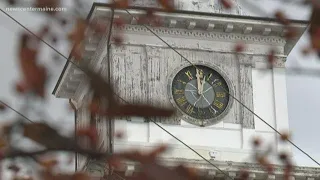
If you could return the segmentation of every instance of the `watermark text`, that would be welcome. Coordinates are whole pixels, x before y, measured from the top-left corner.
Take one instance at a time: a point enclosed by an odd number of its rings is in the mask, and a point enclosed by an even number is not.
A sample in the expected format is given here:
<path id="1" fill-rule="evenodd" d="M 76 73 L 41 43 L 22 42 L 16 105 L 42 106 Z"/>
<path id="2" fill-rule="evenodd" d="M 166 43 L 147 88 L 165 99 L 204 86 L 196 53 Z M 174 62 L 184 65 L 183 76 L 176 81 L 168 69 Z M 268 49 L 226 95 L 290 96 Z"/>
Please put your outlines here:
<path id="1" fill-rule="evenodd" d="M 28 11 L 43 12 L 48 12 L 52 11 L 50 12 L 59 11 L 66 11 L 67 9 L 68 8 L 58 7 L 54 7 L 56 8 L 50 7 L 9 7 L 4 10 L 9 11 L 21 11 L 25 12 Z"/>

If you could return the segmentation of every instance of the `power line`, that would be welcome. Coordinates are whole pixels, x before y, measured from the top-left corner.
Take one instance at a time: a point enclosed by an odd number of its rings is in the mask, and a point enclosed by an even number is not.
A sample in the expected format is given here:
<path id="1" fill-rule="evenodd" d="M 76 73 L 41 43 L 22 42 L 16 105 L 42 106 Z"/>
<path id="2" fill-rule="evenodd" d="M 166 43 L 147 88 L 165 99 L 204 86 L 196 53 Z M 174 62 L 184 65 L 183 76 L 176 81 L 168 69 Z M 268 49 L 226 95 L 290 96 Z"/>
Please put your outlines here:
<path id="1" fill-rule="evenodd" d="M 4 105 L 19 115 L 25 119 L 32 123 L 34 123 L 34 121 L 33 121 L 21 113 L 17 110 L 12 107 L 6 103 L 0 100 L 0 103 L 4 104 Z"/>
<path id="2" fill-rule="evenodd" d="M 70 61 L 67 57 L 62 54 L 50 45 L 35 34 L 12 17 L 1 9 L 0 9 L 1 11 L 16 22 L 21 26 L 39 39 L 55 51 L 62 56 L 69 62 L 70 62 L 76 66 L 78 68 L 83 71 L 78 65 L 74 64 L 74 62 Z M 176 50 L 169 44 L 165 41 L 147 26 L 143 24 L 144 27 L 146 28 L 159 39 L 164 43 L 171 49 L 174 51 L 187 61 L 192 65 L 196 67 L 193 63 L 186 58 L 180 53 Z M 261 120 L 274 130 L 275 130 L 274 128 L 259 116 L 242 103 L 228 92 L 227 93 L 238 102 L 252 113 Z M 295 147 L 307 156 L 317 164 L 320 166 L 320 164 L 307 153 L 304 151 L 291 141 L 289 140 L 286 141 L 290 142 Z M 126 12 L 134 18 L 137 19 L 136 17 L 132 15 L 129 11 L 125 9 Z M 280 132 L 276 131 L 279 135 L 283 135 Z M 191 147 L 187 147 L 190 149 L 195 152 L 197 152 L 191 148 Z M 206 159 L 201 156 L 200 157 L 207 161 Z M 177 137 L 175 137 L 170 133 L 175 139 Z M 159 127 L 161 126 L 157 124 Z M 210 164 L 213 164 L 210 162 L 209 160 Z M 165 132 L 169 133 L 168 131 Z M 182 143 L 185 145 L 187 144 Z M 117 96 L 120 98 L 118 95 Z M 180 142 L 182 142 L 181 140 Z"/>
<path id="3" fill-rule="evenodd" d="M 181 140 L 172 134 L 164 128 L 154 121 L 150 119 L 148 119 L 154 123 L 170 135 L 186 146 L 188 148 L 194 152 L 198 155 L 203 159 L 213 166 L 218 170 L 224 174 L 232 180 L 235 180 L 231 177 L 226 173 L 211 162 L 201 155 L 195 150 L 191 147 L 189 146 Z M 2 12 L 16 22 L 22 27 L 36 37 L 41 41 L 43 42 L 56 52 L 63 57 L 69 62 L 70 62 L 85 73 L 86 72 L 77 65 L 73 62 L 68 59 L 67 57 L 62 54 L 57 50 L 46 42 L 45 41 L 30 30 L 24 26 L 19 22 L 11 16 L 5 12 L 1 9 L 0 10 Z M 130 103 L 126 101 L 115 93 L 113 94 L 119 97 L 119 98 L 125 102 L 125 103 L 130 104 Z M 14 111 L 18 113 L 18 111 L 14 110 Z M 8 105 L 6 104 L 5 104 L 3 105 Z M 12 107 L 11 109 L 13 109 Z M 21 114 L 20 112 L 19 114 Z"/>
<path id="4" fill-rule="evenodd" d="M 255 116 L 263 122 L 280 135 L 283 135 L 273 127 L 267 122 L 258 115 L 252 110 L 249 108 L 239 100 L 231 94 L 226 90 L 224 89 L 230 96 L 238 102 L 245 108 L 248 110 Z M 164 40 L 158 35 L 150 28 L 147 25 L 143 24 L 142 25 L 158 38 L 160 40 L 164 43 L 171 49 L 174 51 L 188 62 L 192 65 L 195 66 L 192 62 L 179 53 L 177 50 Z M 287 139 L 287 141 L 299 150 L 313 161 L 318 165 L 320 166 L 320 163 L 313 158 L 307 153 L 304 151 L 294 143 L 291 140 Z M 128 14 L 136 20 L 139 20 L 134 16 L 126 9 L 124 9 Z M 112 1 L 116 2 L 114 0 Z"/>

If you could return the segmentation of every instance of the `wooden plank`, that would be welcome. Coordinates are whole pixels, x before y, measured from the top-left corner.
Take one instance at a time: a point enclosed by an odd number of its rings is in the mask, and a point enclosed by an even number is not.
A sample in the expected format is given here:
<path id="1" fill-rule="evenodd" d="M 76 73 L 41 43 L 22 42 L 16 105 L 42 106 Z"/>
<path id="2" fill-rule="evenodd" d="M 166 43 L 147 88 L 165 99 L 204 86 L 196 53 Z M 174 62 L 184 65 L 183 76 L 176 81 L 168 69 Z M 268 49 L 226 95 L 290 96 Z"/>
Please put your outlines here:
<path id="1" fill-rule="evenodd" d="M 78 114 L 77 119 L 77 124 L 76 122 L 77 129 L 81 129 L 86 127 L 87 122 L 85 109 L 86 108 L 83 107 L 79 108 L 79 109 L 77 113 Z M 79 154 L 77 154 L 77 168 L 78 170 L 82 168 L 84 164 L 87 160 L 87 157 L 83 156 Z M 78 141 L 78 143 L 82 144 L 86 144 L 86 142 L 82 140 L 83 141 Z"/>
<path id="2" fill-rule="evenodd" d="M 147 86 L 146 69 L 146 61 L 143 47 L 135 46 L 124 46 L 120 47 L 113 48 L 112 55 L 112 67 L 111 74 L 113 82 L 115 89 L 119 96 L 123 98 L 127 101 L 131 103 L 147 103 Z"/>
<path id="3" fill-rule="evenodd" d="M 126 99 L 125 80 L 126 73 L 122 73 L 125 72 L 125 46 L 118 47 L 114 46 L 113 45 L 110 51 L 111 58 L 110 59 L 110 74 L 111 82 L 114 88 L 114 92 L 119 96 Z M 119 103 L 123 103 L 120 99 L 119 102 Z M 120 119 L 128 119 L 126 118 L 117 118 Z"/>
<path id="4" fill-rule="evenodd" d="M 147 103 L 147 89 L 146 68 L 146 62 L 145 57 L 144 48 L 139 46 L 127 46 L 127 49 L 125 59 L 126 68 L 124 73 L 126 73 L 126 81 L 125 79 L 126 84 L 127 98 L 133 103 Z"/>
<path id="5" fill-rule="evenodd" d="M 252 80 L 252 67 L 248 65 L 240 65 L 240 78 L 241 76 L 240 83 L 240 91 L 242 92 L 241 94 L 240 101 L 246 106 L 250 109 L 253 110 L 253 99 Z M 254 121 L 254 117 L 252 113 L 245 108 L 241 106 L 241 117 L 243 124 L 243 128 L 253 129 L 255 128 Z"/>
<path id="6" fill-rule="evenodd" d="M 150 104 L 162 107 L 173 107 L 169 100 L 167 87 L 169 77 L 176 72 L 173 71 L 178 67 L 188 64 L 185 59 L 184 59 L 170 48 L 162 48 L 158 47 L 125 45 L 127 46 L 113 47 L 111 56 L 112 60 L 111 66 L 112 66 L 111 74 L 116 93 L 130 103 L 150 103 Z M 193 63 L 201 62 L 203 64 L 215 67 L 223 72 L 228 78 L 235 97 L 240 100 L 240 84 L 242 83 L 239 78 L 240 74 L 239 65 L 233 54 L 228 54 L 205 51 L 187 50 L 177 50 Z M 240 105 L 230 97 L 230 99 L 233 103 L 227 115 L 223 118 L 223 122 L 230 123 L 240 124 Z M 158 120 L 164 123 L 175 124 L 180 124 L 180 120 L 173 120 L 174 118 Z M 249 98 L 250 94 L 246 97 Z"/>
<path id="7" fill-rule="evenodd" d="M 153 47 L 146 47 L 147 56 L 148 62 L 148 66 L 147 70 L 149 86 L 149 103 L 153 105 L 167 108 L 171 108 L 173 107 L 169 100 L 167 87 L 168 83 L 168 79 L 173 70 L 174 67 L 181 63 L 181 57 L 171 50 L 172 49 Z M 155 120 L 162 123 L 167 124 L 180 124 L 180 119 L 176 119 L 176 117 L 172 117 L 170 118 L 156 118 Z"/>
<path id="8" fill-rule="evenodd" d="M 164 95 L 163 92 L 163 86 L 166 87 L 163 82 L 160 81 L 161 73 L 160 74 L 161 62 L 162 58 L 161 57 L 162 50 L 156 47 L 146 47 L 145 52 L 147 59 L 147 69 L 148 78 L 147 76 L 148 86 L 148 103 L 155 106 L 163 106 Z M 162 122 L 160 118 L 155 118 L 151 120 L 153 120 L 158 122 Z M 166 74 L 162 74 L 162 76 L 167 76 Z M 165 60 L 162 62 L 165 63 Z"/>
<path id="9" fill-rule="evenodd" d="M 147 70 L 146 72 L 147 66 L 147 62 L 145 54 L 145 49 L 141 46 L 132 46 L 129 45 L 125 46 L 117 47 L 113 46 L 112 51 L 111 75 L 112 81 L 115 88 L 115 92 L 122 98 L 127 102 L 132 103 L 147 103 L 148 95 L 148 91 Z M 127 118 L 120 118 L 125 119 L 130 120 Z"/>

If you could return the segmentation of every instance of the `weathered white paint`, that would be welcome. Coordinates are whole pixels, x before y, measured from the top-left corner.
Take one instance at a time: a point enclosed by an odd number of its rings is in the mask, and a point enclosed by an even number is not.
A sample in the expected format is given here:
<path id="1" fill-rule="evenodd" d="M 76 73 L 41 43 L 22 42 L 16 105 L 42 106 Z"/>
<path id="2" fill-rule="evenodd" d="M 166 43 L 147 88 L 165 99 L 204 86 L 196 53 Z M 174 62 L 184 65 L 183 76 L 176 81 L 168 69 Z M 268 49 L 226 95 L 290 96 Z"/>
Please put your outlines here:
<path id="1" fill-rule="evenodd" d="M 265 69 L 253 69 L 252 74 L 253 74 L 252 79 L 253 77 L 253 90 L 254 112 L 257 114 L 269 124 L 273 127 L 275 127 L 275 120 L 274 99 L 272 71 L 273 70 Z M 258 118 L 254 116 L 255 126 L 256 130 L 267 131 L 273 132 L 273 130 L 264 123 Z"/>
<path id="2" fill-rule="evenodd" d="M 242 147 L 244 150 L 248 150 L 252 149 L 252 138 L 256 135 L 255 133 L 255 129 L 242 129 Z"/>
<path id="3" fill-rule="evenodd" d="M 128 141 L 137 142 L 148 142 L 148 132 L 149 126 L 148 128 L 148 123 L 131 123 L 129 122 L 125 125 L 127 125 L 127 130 L 126 134 L 128 137 Z"/>
<path id="4" fill-rule="evenodd" d="M 286 80 L 285 69 L 281 68 L 274 68 L 273 70 L 274 92 L 274 98 L 275 106 L 274 104 L 275 112 L 276 125 L 275 127 L 279 132 L 284 133 L 288 133 L 289 129 L 288 107 L 287 102 L 287 95 Z M 292 150 L 292 146 L 291 146 L 287 143 L 280 143 L 279 140 L 280 142 L 279 136 L 277 136 L 278 146 L 278 150 L 281 151 L 286 151 L 291 152 Z"/>
<path id="5" fill-rule="evenodd" d="M 76 129 L 82 129 L 88 127 L 90 122 L 90 115 L 87 109 L 83 106 L 77 110 L 77 117 L 78 117 L 76 121 Z M 87 157 L 83 156 L 79 154 L 77 154 L 77 170 L 81 171 L 84 167 L 87 161 Z M 86 140 L 79 140 L 78 142 L 83 145 L 88 145 L 88 141 Z"/>
<path id="6" fill-rule="evenodd" d="M 258 40 L 260 37 L 252 35 L 242 35 L 238 34 L 239 40 L 228 40 L 232 37 L 238 35 L 233 33 L 227 34 L 223 34 L 218 32 L 214 32 L 210 33 L 202 31 L 198 31 L 198 37 L 191 37 L 192 33 L 197 33 L 195 29 L 194 31 L 189 30 L 190 32 L 189 36 L 183 36 L 179 37 L 178 31 L 177 34 L 162 33 L 158 33 L 162 39 L 172 46 L 177 48 L 190 49 L 209 51 L 232 52 L 234 51 L 235 41 L 244 41 L 246 49 L 244 53 L 248 52 L 249 53 L 258 55 L 261 54 L 268 54 L 270 51 L 270 45 L 272 42 L 273 47 L 279 54 L 283 53 L 283 43 L 280 37 L 273 40 L 267 41 L 267 38 Z M 167 47 L 167 45 L 150 33 L 143 33 L 145 34 L 131 32 L 127 32 L 124 36 L 125 36 L 123 44 L 130 43 L 130 45 L 149 45 Z M 211 34 L 218 37 L 219 39 L 210 38 Z M 253 41 L 259 41 L 259 44 L 252 42 Z M 240 37 L 244 37 L 244 39 L 240 39 Z"/>
<path id="7" fill-rule="evenodd" d="M 265 149 L 271 144 L 279 146 L 280 143 L 276 140 L 276 133 L 256 117 L 254 119 L 255 129 L 243 129 L 240 125 L 222 122 L 212 126 L 204 127 L 199 128 L 186 122 L 182 121 L 181 125 L 168 125 L 159 123 L 159 125 L 181 140 L 188 145 L 198 147 L 205 147 L 209 150 L 203 151 L 198 150 L 204 154 L 211 152 L 209 149 L 215 149 L 217 154 L 217 159 L 235 161 L 241 162 L 248 159 L 252 150 L 252 138 L 256 136 L 262 138 L 265 143 L 262 147 Z M 285 101 L 285 97 L 283 93 L 287 90 L 283 86 L 285 80 L 282 75 L 273 71 L 281 71 L 278 69 L 258 69 L 252 68 L 253 103 L 254 111 L 273 127 L 288 127 L 288 121 L 279 120 L 275 117 L 280 117 L 284 118 L 287 113 L 285 104 L 279 102 L 275 102 L 275 93 L 279 92 L 281 102 Z M 166 156 L 184 158 L 188 159 L 197 158 L 196 155 L 191 155 L 186 147 L 181 147 L 181 143 L 175 139 L 152 122 L 148 123 L 141 123 L 126 121 L 115 121 L 115 129 L 126 130 L 128 136 L 127 140 L 115 141 L 115 147 L 123 150 L 127 147 L 141 147 L 144 149 L 152 148 L 148 146 L 154 147 L 154 143 L 169 143 L 174 149 L 177 148 L 176 153 L 167 154 Z M 282 108 L 275 111 L 277 105 Z M 141 145 L 133 145 L 139 143 Z"/>
<path id="8" fill-rule="evenodd" d="M 227 38 L 223 40 L 214 39 L 209 41 L 201 35 L 200 31 L 198 37 L 186 36 L 182 39 L 176 36 L 170 35 L 171 31 L 159 31 L 163 38 L 173 46 L 185 57 L 194 63 L 203 62 L 216 66 L 223 70 L 231 80 L 235 92 L 235 96 L 242 101 L 250 102 L 251 96 L 253 105 L 247 104 L 250 109 L 253 110 L 269 123 L 274 128 L 276 124 L 275 117 L 274 90 L 274 83 L 272 70 L 260 69 L 259 63 L 266 64 L 266 56 L 269 52 L 269 44 L 260 39 L 259 43 L 252 38 L 252 35 L 248 36 L 248 42 L 246 51 L 250 56 L 245 56 L 240 58 L 244 64 L 240 67 L 236 60 L 235 56 L 231 54 L 235 43 L 228 40 L 228 34 L 220 34 L 221 38 Z M 154 36 L 147 35 L 145 31 L 130 29 L 126 31 L 125 46 L 118 47 L 112 46 L 112 77 L 119 95 L 130 102 L 147 102 L 159 106 L 170 106 L 168 99 L 166 86 L 168 82 L 166 80 L 171 73 L 185 61 Z M 238 102 L 234 102 L 232 109 L 222 122 L 211 126 L 199 128 L 182 120 L 180 125 L 173 125 L 159 124 L 165 129 L 188 145 L 206 147 L 210 149 L 233 149 L 233 153 L 223 150 L 223 153 L 219 152 L 217 156 L 224 160 L 237 161 L 243 161 L 246 157 L 250 156 L 252 136 L 260 136 L 269 143 L 275 144 L 275 135 L 272 129 L 263 124 L 256 116 L 254 119 L 254 129 L 250 130 L 242 128 L 241 124 L 233 124 L 239 121 L 240 106 Z M 147 148 L 150 144 L 159 142 L 171 144 L 175 148 L 182 144 L 170 135 L 152 123 L 143 123 L 142 119 L 140 122 L 134 122 L 116 121 L 115 126 L 116 131 L 119 128 L 127 133 L 127 139 L 122 141 L 115 140 L 115 147 L 122 148 L 129 147 L 135 143 L 143 143 L 143 149 Z M 166 156 L 185 158 L 187 159 L 200 158 L 188 153 L 171 153 Z M 279 54 L 283 53 L 284 42 L 280 39 L 274 42 L 274 47 Z M 179 152 L 185 151 L 190 152 L 187 148 L 180 147 Z M 243 88 L 241 91 L 242 99 L 239 94 L 240 84 Z M 241 116 L 248 117 L 249 113 L 245 113 Z M 246 92 L 252 90 L 248 87 L 252 87 L 253 93 Z M 198 33 L 195 31 L 190 31 L 191 34 Z M 244 35 L 236 34 L 240 37 Z M 248 88 L 244 87 L 244 82 Z M 242 77 L 241 82 L 239 76 Z M 244 112 L 247 111 L 244 107 Z"/>
<path id="9" fill-rule="evenodd" d="M 287 51 L 295 41 L 287 42 L 281 36 L 283 27 L 274 22 L 245 19 L 232 17 L 204 16 L 181 14 L 162 15 L 169 22 L 164 27 L 150 28 L 193 63 L 201 62 L 221 69 L 230 80 L 236 98 L 246 102 L 248 106 L 275 128 L 279 129 L 288 127 L 288 121 L 286 104 L 285 83 L 284 75 L 277 75 L 282 70 Z M 112 46 L 110 54 L 106 54 L 106 47 L 102 47 L 105 41 L 100 42 L 94 57 L 88 59 L 96 69 L 102 68 L 102 73 L 106 78 L 107 60 L 106 56 L 110 56 L 111 62 L 111 79 L 115 82 L 116 93 L 129 102 L 145 102 L 160 106 L 171 106 L 168 98 L 166 86 L 168 77 L 173 73 L 175 69 L 183 64 L 185 60 L 167 46 L 145 28 L 139 25 L 126 25 L 123 30 L 125 37 L 124 46 L 120 47 Z M 268 143 L 275 144 L 281 149 L 274 132 L 255 117 L 253 129 L 244 128 L 241 117 L 247 117 L 249 113 L 244 113 L 239 104 L 235 101 L 230 111 L 220 123 L 205 127 L 197 127 L 179 119 L 173 122 L 172 119 L 161 119 L 159 125 L 190 146 L 207 159 L 211 158 L 209 154 L 219 161 L 252 162 L 252 157 L 251 141 L 253 136 L 260 136 Z M 125 132 L 127 136 L 122 140 L 114 139 L 114 151 L 138 148 L 147 151 L 155 147 L 159 143 L 169 143 L 173 148 L 162 156 L 172 159 L 176 159 L 201 160 L 199 156 L 183 145 L 162 129 L 152 122 L 132 121 L 120 120 L 115 121 L 115 131 L 120 130 Z M 72 84 L 65 77 L 74 75 L 69 68 L 68 75 L 64 75 L 62 86 L 58 88 L 58 93 L 79 101 L 88 101 L 88 98 L 84 98 L 86 91 L 78 88 L 76 94 Z M 185 2 L 178 1 L 178 6 L 185 10 L 215 12 L 222 6 L 210 1 L 206 2 L 199 1 Z M 266 70 L 266 57 L 271 46 L 276 50 L 277 61 L 276 66 L 281 69 Z M 234 47 L 238 41 L 243 41 L 246 45 L 246 49 L 240 58 L 240 65 L 234 54 Z M 88 113 L 84 111 L 79 114 L 77 127 L 83 127 L 89 124 Z M 98 123 L 98 129 L 105 138 L 103 142 L 107 142 L 108 131 L 106 123 Z M 106 11 L 101 8 L 94 15 L 110 16 L 110 11 Z M 267 28 L 271 29 L 270 34 L 263 35 L 258 33 Z M 305 25 L 298 24 L 299 32 L 304 30 Z M 79 166 L 83 165 L 85 159 L 79 159 Z M 122 15 L 127 13 L 121 10 L 115 12 Z M 239 14 L 240 8 L 237 8 L 235 14 Z M 132 16 L 127 20 L 132 24 Z M 252 83 L 252 93 L 246 92 L 251 90 Z M 183 26 L 181 22 L 187 22 Z"/>
<path id="10" fill-rule="evenodd" d="M 223 128 L 221 127 L 226 127 L 229 126 L 225 124 L 229 124 L 229 125 L 232 123 L 225 123 L 222 121 L 220 122 L 219 122 L 216 124 L 209 126 L 206 127 L 218 127 Z M 183 120 L 182 119 L 180 126 L 183 127 L 196 127 L 194 128 L 198 127 L 198 126 L 191 124 Z"/>
<path id="11" fill-rule="evenodd" d="M 259 47 L 259 44 L 268 44 L 276 47 L 277 53 L 285 53 L 286 56 L 298 39 L 291 40 L 286 42 L 282 36 L 284 27 L 275 22 L 267 20 L 243 19 L 240 17 L 233 16 L 231 17 L 226 15 L 224 16 L 178 14 L 156 13 L 168 21 L 177 21 L 177 28 L 167 28 L 170 26 L 165 22 L 162 27 L 150 28 L 156 33 L 162 37 L 164 35 L 170 35 L 173 41 L 172 43 L 169 39 L 165 39 L 175 47 L 182 48 L 190 48 L 190 45 L 198 45 L 193 48 L 205 50 L 224 51 L 234 47 L 224 47 L 220 49 L 219 47 L 209 48 L 213 45 L 204 43 L 198 43 L 195 41 L 203 39 L 211 43 L 213 39 L 224 41 L 226 40 L 231 42 L 239 41 L 243 41 L 247 44 L 256 44 L 255 55 L 259 54 L 258 51 L 266 48 Z M 96 48 L 95 51 L 89 50 L 85 51 L 83 62 L 87 62 L 95 67 L 99 67 L 101 58 L 103 47 L 106 42 L 106 37 L 108 37 L 108 32 L 103 35 L 105 36 L 97 36 L 90 31 L 88 31 L 88 37 L 85 41 L 88 46 Z M 228 14 L 241 14 L 241 9 L 238 5 L 236 0 L 234 3 L 236 8 L 233 8 L 234 12 L 228 12 L 222 8 L 218 1 L 214 3 L 194 0 L 191 4 L 182 1 L 177 3 L 178 9 L 208 12 L 216 12 Z M 74 98 L 75 89 L 64 87 L 73 81 L 65 77 L 74 76 L 70 69 L 70 65 L 69 63 L 67 70 L 63 75 L 57 89 L 54 94 L 58 97 L 67 98 Z M 112 13 L 109 8 L 96 6 L 95 9 L 90 17 L 90 20 L 96 19 L 108 25 Z M 129 27 L 129 30 L 139 34 L 139 32 L 149 33 L 150 37 L 146 38 L 139 38 L 145 40 L 155 38 L 150 32 L 139 25 Z M 131 24 L 132 18 L 126 11 L 120 10 L 116 10 L 115 17 L 126 16 L 127 23 Z M 306 25 L 302 23 L 291 23 L 297 30 L 300 35 L 304 32 Z M 272 28 L 272 33 L 268 36 L 261 36 L 261 31 L 266 28 Z M 228 24 L 234 27 L 232 33 L 221 33 Z M 253 27 L 250 35 L 243 36 L 241 35 L 245 34 L 244 27 L 249 26 Z M 194 21 L 195 25 L 195 30 L 189 30 L 185 22 L 189 23 Z M 138 16 L 144 13 L 140 10 L 130 10 L 130 12 L 136 16 Z M 179 44 L 179 41 L 185 39 L 189 39 L 193 39 L 193 42 L 181 42 L 184 44 Z M 128 26 L 125 26 L 125 31 L 128 31 Z M 142 3 L 136 0 L 133 4 L 138 3 Z M 143 6 L 148 6 L 150 5 L 144 3 Z M 146 44 L 147 40 L 142 44 Z M 81 90 L 81 87 L 76 88 Z M 214 43 L 220 45 L 220 43 Z"/>
<path id="12" fill-rule="evenodd" d="M 216 178 L 220 178 L 227 179 L 225 173 L 229 174 L 234 176 L 234 175 L 238 176 L 241 174 L 241 170 L 246 169 L 250 169 L 249 176 L 249 180 L 258 179 L 268 179 L 283 180 L 283 166 L 277 165 L 274 166 L 274 174 L 269 176 L 268 175 L 265 170 L 261 165 L 244 162 L 219 161 L 217 160 L 209 160 L 209 162 L 219 167 L 219 171 L 206 161 L 202 160 L 190 160 L 178 159 L 166 158 L 162 158 L 158 160 L 160 164 L 170 167 L 176 167 L 180 163 L 187 164 L 187 166 L 191 168 L 195 168 L 200 174 L 206 176 L 211 179 Z M 319 173 L 320 169 L 318 168 L 303 167 L 299 167 L 295 166 L 294 169 L 295 169 L 292 173 L 292 178 L 301 180 L 306 179 L 309 177 L 316 179 L 319 179 L 320 177 Z M 141 168 L 141 164 L 137 162 L 129 162 L 127 161 L 123 163 L 123 167 L 132 166 L 137 170 Z"/>
<path id="13" fill-rule="evenodd" d="M 248 150 L 240 150 L 236 148 L 222 148 L 202 146 L 188 145 L 192 148 L 198 153 L 205 158 L 209 160 L 212 159 L 219 161 L 245 162 L 254 162 L 252 151 Z M 162 157 L 175 159 L 196 160 L 203 160 L 202 158 L 191 150 L 185 148 L 185 146 L 181 144 L 177 145 L 171 144 L 173 143 L 168 143 L 169 147 L 168 151 L 164 152 L 164 154 L 160 155 Z M 141 150 L 143 152 L 148 152 L 157 147 L 161 142 L 152 143 L 134 142 L 127 143 L 123 142 L 119 142 L 114 144 L 114 151 L 121 152 L 126 151 L 129 149 Z M 278 157 L 275 155 L 270 155 L 270 159 L 274 161 Z M 215 157 L 213 158 L 209 154 L 214 152 Z"/>

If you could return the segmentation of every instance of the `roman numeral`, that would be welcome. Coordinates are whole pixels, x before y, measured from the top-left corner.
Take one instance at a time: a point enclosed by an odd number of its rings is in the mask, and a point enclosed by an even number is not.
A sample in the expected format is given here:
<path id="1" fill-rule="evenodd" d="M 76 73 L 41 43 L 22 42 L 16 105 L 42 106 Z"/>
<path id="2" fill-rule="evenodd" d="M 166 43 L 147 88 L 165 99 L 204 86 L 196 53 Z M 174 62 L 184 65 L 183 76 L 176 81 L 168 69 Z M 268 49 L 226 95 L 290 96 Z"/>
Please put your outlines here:
<path id="1" fill-rule="evenodd" d="M 193 106 L 189 104 L 187 108 L 186 107 L 186 111 L 188 114 L 192 114 L 194 111 L 193 112 L 194 107 Z"/>
<path id="2" fill-rule="evenodd" d="M 219 79 L 215 79 L 212 83 L 214 87 L 221 86 L 222 84 L 221 80 L 220 82 L 216 82 L 220 80 Z"/>
<path id="3" fill-rule="evenodd" d="M 174 94 L 184 94 L 184 90 L 175 89 L 174 92 Z"/>
<path id="4" fill-rule="evenodd" d="M 225 105 L 217 100 L 214 101 L 214 106 L 218 107 L 219 109 L 223 109 L 221 108 Z"/>
<path id="5" fill-rule="evenodd" d="M 216 92 L 216 97 L 218 98 L 222 98 L 226 96 L 226 93 L 224 92 Z"/>
<path id="6" fill-rule="evenodd" d="M 179 82 L 183 84 L 187 84 L 187 83 L 181 80 L 176 80 Z"/>
<path id="7" fill-rule="evenodd" d="M 188 71 L 184 73 L 188 76 L 189 80 L 192 80 L 193 79 L 192 75 L 190 71 Z"/>
<path id="8" fill-rule="evenodd" d="M 209 81 L 212 76 L 212 72 L 207 78 L 206 81 Z"/>
<path id="9" fill-rule="evenodd" d="M 182 106 L 186 104 L 187 102 L 187 100 L 185 96 L 184 96 L 182 97 L 181 97 L 177 99 L 176 100 L 177 104 L 180 106 Z"/>

